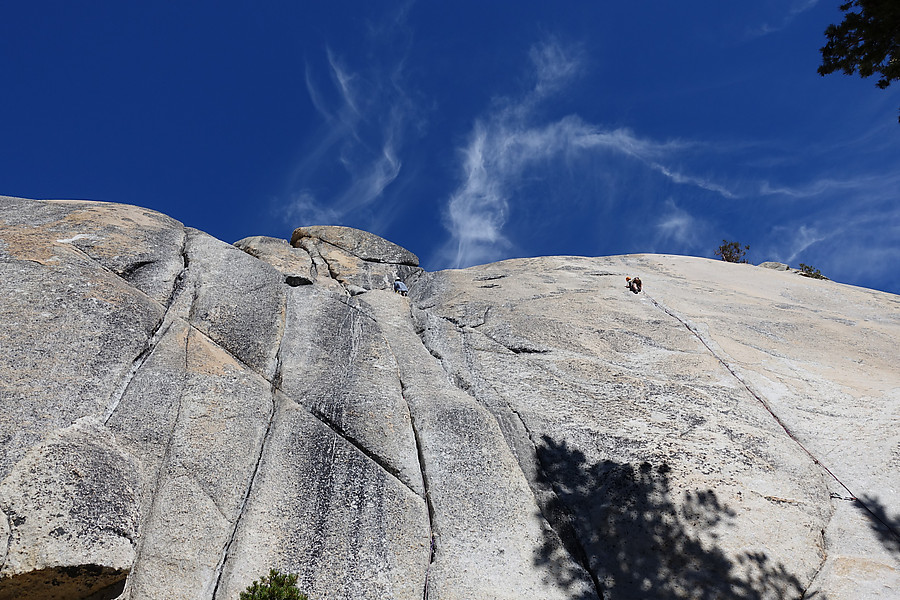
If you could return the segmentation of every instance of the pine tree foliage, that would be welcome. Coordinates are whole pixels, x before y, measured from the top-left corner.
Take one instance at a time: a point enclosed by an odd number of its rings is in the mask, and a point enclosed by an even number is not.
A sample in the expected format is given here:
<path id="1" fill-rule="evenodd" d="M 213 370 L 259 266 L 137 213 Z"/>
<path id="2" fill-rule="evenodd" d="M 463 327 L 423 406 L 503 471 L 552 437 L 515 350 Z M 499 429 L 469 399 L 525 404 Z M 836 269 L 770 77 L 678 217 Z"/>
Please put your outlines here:
<path id="1" fill-rule="evenodd" d="M 308 597 L 297 588 L 296 583 L 298 578 L 297 574 L 283 574 L 273 568 L 267 576 L 262 576 L 259 581 L 254 581 L 245 591 L 240 593 L 239 600 L 308 600 Z"/>
<path id="2" fill-rule="evenodd" d="M 812 278 L 817 279 L 827 280 L 828 278 L 823 275 L 819 269 L 812 266 L 803 263 L 799 263 L 800 270 L 800 274 L 804 276 Z"/>
<path id="3" fill-rule="evenodd" d="M 722 245 L 717 248 L 714 253 L 715 255 L 721 257 L 725 262 L 740 263 L 748 263 L 749 261 L 744 258 L 747 250 L 749 250 L 749 245 L 741 246 L 740 242 L 732 241 L 730 242 L 723 239 Z"/>
<path id="4" fill-rule="evenodd" d="M 858 72 L 861 77 L 865 78 L 877 73 L 881 75 L 876 84 L 881 89 L 887 88 L 891 82 L 900 78 L 900 0 L 851 0 L 840 5 L 840 9 L 845 13 L 844 20 L 838 25 L 829 25 L 825 32 L 827 43 L 820 49 L 823 61 L 817 72 L 823 76 L 839 70 L 848 75 Z"/>

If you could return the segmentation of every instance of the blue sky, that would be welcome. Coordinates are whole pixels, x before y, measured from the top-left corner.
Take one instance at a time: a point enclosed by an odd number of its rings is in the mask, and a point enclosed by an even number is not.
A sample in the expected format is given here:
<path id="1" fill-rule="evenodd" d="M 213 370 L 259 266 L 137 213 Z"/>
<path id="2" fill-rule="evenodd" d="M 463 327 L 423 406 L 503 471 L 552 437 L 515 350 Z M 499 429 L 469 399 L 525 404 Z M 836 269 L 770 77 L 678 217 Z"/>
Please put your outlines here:
<path id="1" fill-rule="evenodd" d="M 288 238 L 297 225 L 342 224 L 372 231 L 415 251 L 429 270 L 535 255 L 602 255 L 649 252 L 711 257 L 723 238 L 750 244 L 749 260 L 812 264 L 834 280 L 900 293 L 900 84 L 879 91 L 873 79 L 817 74 L 825 27 L 842 19 L 837 0 L 762 0 L 750 3 L 650 0 L 636 4 L 593 1 L 441 2 L 156 2 L 35 2 L 6 3 L 0 10 L 0 194 L 37 198 L 73 198 L 124 202 L 157 209 L 228 242 L 253 234 Z"/>

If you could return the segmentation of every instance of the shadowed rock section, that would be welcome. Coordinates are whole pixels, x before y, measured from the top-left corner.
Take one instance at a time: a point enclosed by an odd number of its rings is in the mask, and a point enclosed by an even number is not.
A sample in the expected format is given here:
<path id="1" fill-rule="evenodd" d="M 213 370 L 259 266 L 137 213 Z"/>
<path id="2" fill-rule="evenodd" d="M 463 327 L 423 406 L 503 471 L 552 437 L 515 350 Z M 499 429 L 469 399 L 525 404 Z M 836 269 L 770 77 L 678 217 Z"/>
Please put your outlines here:
<path id="1" fill-rule="evenodd" d="M 44 569 L 33 571 L 4 579 L 0 596 L 1 600 L 69 600 L 73 599 L 112 600 L 119 597 L 124 589 L 128 571 L 93 565 L 79 565 Z"/>
<path id="2" fill-rule="evenodd" d="M 726 532 L 737 513 L 721 501 L 713 489 L 685 491 L 682 498 L 674 497 L 669 465 L 644 462 L 638 465 L 620 464 L 609 460 L 589 465 L 584 453 L 545 437 L 537 452 L 540 468 L 556 491 L 556 504 L 550 509 L 571 515 L 575 541 L 597 578 L 597 586 L 603 597 L 611 599 L 650 598 L 665 600 L 681 598 L 728 598 L 754 600 L 765 598 L 803 598 L 804 587 L 799 578 L 783 563 L 776 563 L 763 551 L 746 551 L 733 559 L 715 543 L 710 543 L 704 534 L 718 527 Z M 570 571 L 570 564 L 556 564 L 562 582 L 569 588 L 581 573 Z M 537 564 L 555 564 L 553 546 L 556 538 L 549 538 Z M 593 595 L 571 594 L 572 598 L 593 598 Z"/>
<path id="3" fill-rule="evenodd" d="M 900 497 L 896 485 L 900 462 L 900 379 L 895 364 L 900 328 L 900 301 L 896 296 L 800 277 L 786 270 L 671 256 L 553 257 L 515 260 L 461 270 L 426 273 L 412 253 L 375 235 L 344 227 L 301 227 L 287 240 L 256 236 L 229 245 L 153 211 L 121 204 L 0 199 L 0 387 L 0 598 L 232 599 L 270 568 L 296 573 L 310 599 L 655 599 L 896 598 L 900 590 Z M 629 292 L 623 277 L 638 273 L 645 284 L 642 295 Z M 390 292 L 395 277 L 410 285 L 409 298 Z"/>

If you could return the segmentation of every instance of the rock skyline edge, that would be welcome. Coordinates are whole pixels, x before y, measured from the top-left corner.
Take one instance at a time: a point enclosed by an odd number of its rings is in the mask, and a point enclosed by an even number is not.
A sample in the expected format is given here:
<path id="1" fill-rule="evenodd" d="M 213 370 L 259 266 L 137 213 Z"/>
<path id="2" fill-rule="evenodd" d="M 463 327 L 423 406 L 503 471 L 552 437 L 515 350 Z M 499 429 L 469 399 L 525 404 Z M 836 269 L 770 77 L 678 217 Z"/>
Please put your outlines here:
<path id="1" fill-rule="evenodd" d="M 460 270 L 425 272 L 414 253 L 370 233 L 343 227 L 300 227 L 290 241 L 258 236 L 227 244 L 156 211 L 121 204 L 0 197 L 0 427 L 0 599 L 232 599 L 271 567 L 296 574 L 310 599 L 396 599 L 896 598 L 900 592 L 900 374 L 895 366 L 900 327 L 900 297 L 798 275 L 794 272 L 683 256 L 646 255 L 514 259 Z M 624 277 L 639 274 L 644 292 L 629 292 Z M 395 277 L 408 283 L 408 298 L 390 291 Z"/>

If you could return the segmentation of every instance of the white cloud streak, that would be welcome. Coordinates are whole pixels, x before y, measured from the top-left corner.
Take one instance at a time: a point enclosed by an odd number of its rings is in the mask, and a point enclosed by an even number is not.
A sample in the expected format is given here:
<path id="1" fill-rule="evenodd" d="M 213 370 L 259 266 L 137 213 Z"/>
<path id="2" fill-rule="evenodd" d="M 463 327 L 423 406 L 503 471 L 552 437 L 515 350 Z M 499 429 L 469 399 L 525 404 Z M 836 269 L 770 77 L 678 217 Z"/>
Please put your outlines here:
<path id="1" fill-rule="evenodd" d="M 633 130 L 595 125 L 574 114 L 554 119 L 541 119 L 546 102 L 567 91 L 584 64 L 580 55 L 552 40 L 531 50 L 530 55 L 535 83 L 519 96 L 499 98 L 474 124 L 466 143 L 459 151 L 460 183 L 448 197 L 444 221 L 451 238 L 437 261 L 446 266 L 463 267 L 505 258 L 518 246 L 508 226 L 517 210 L 534 213 L 546 199 L 528 197 L 528 182 L 554 176 L 563 161 L 571 165 L 579 157 L 591 158 L 592 170 L 575 175 L 619 186 L 623 176 L 646 196 L 646 209 L 654 210 L 650 241 L 660 247 L 705 253 L 711 241 L 730 227 L 727 220 L 743 214 L 738 230 L 757 237 L 748 241 L 775 259 L 790 263 L 826 255 L 837 265 L 831 246 L 858 237 L 868 231 L 855 224 L 855 215 L 880 214 L 883 222 L 897 222 L 897 217 L 886 215 L 900 188 L 900 174 L 894 172 L 862 173 L 851 166 L 806 174 L 782 165 L 754 165 L 772 142 L 713 144 L 681 140 L 660 140 L 639 136 Z M 785 215 L 779 207 L 785 200 L 810 203 L 802 218 L 783 228 L 763 231 L 767 208 L 783 227 Z M 869 240 L 871 254 L 880 248 L 895 248 L 896 233 Z M 785 183 L 772 176 L 782 171 L 803 177 L 799 182 Z M 732 173 L 724 181 L 712 165 L 722 165 Z M 796 15 L 812 7 L 809 2 L 795 5 Z M 670 181 L 669 187 L 661 187 L 647 176 Z M 709 175 L 696 174 L 697 164 L 704 164 Z M 663 190 L 669 198 L 666 202 L 652 196 Z M 699 217 L 694 206 L 703 206 L 704 219 Z M 744 166 L 746 171 L 736 171 L 734 166 Z"/>
<path id="2" fill-rule="evenodd" d="M 774 185 L 767 181 L 762 182 L 759 187 L 759 194 L 764 195 L 781 195 L 796 198 L 807 198 L 820 196 L 832 192 L 864 191 L 871 193 L 880 190 L 892 193 L 900 188 L 900 175 L 890 173 L 879 175 L 866 175 L 845 179 L 821 178 L 795 186 L 779 185 Z"/>
<path id="3" fill-rule="evenodd" d="M 318 219 L 320 223 L 340 224 L 350 216 L 360 219 L 360 213 L 384 198 L 385 191 L 400 175 L 402 168 L 401 156 L 405 138 L 422 122 L 419 113 L 404 86 L 404 57 L 399 57 L 391 64 L 369 62 L 360 68 L 350 68 L 350 62 L 327 47 L 325 51 L 325 69 L 315 69 L 308 62 L 304 74 L 306 87 L 311 103 L 323 121 L 321 128 L 311 139 L 289 178 L 287 200 L 280 201 L 282 217 L 293 224 L 312 224 L 308 219 Z M 407 3 L 384 23 L 369 25 L 367 41 L 375 46 L 387 42 L 402 28 L 411 3 Z"/>
<path id="4" fill-rule="evenodd" d="M 556 38 L 545 43 L 533 46 L 528 54 L 534 67 L 537 81 L 533 92 L 538 98 L 550 95 L 569 82 L 579 74 L 583 59 L 579 48 L 570 46 L 565 48 Z"/>
<path id="5" fill-rule="evenodd" d="M 542 167 L 555 158 L 602 151 L 629 158 L 678 184 L 693 186 L 717 193 L 731 199 L 736 195 L 724 186 L 703 178 L 685 174 L 663 164 L 696 144 L 676 140 L 660 142 L 639 137 L 626 128 L 606 129 L 585 122 L 574 114 L 548 123 L 537 123 L 536 110 L 541 101 L 562 90 L 580 71 L 580 53 L 551 40 L 533 48 L 530 55 L 536 77 L 535 87 L 517 99 L 506 98 L 498 103 L 499 108 L 476 122 L 466 147 L 460 151 L 462 176 L 460 185 L 449 197 L 446 224 L 453 241 L 443 257 L 445 263 L 460 267 L 498 259 L 511 244 L 502 231 L 511 211 L 512 190 L 528 169 Z"/>
<path id="6" fill-rule="evenodd" d="M 283 208 L 286 218 L 289 222 L 298 223 L 310 223 L 329 224 L 337 222 L 338 216 L 327 208 L 322 206 L 316 199 L 313 193 L 309 190 L 301 190 L 290 199 Z"/>
<path id="7" fill-rule="evenodd" d="M 820 210 L 811 210 L 800 218 L 780 223 L 770 229 L 768 242 L 763 245 L 769 258 L 797 267 L 801 261 L 819 268 L 823 274 L 838 281 L 848 281 L 881 289 L 896 289 L 900 282 L 900 274 L 889 266 L 900 260 L 900 246 L 896 243 L 900 236 L 900 211 L 895 200 L 857 200 L 824 207 Z"/>
<path id="8" fill-rule="evenodd" d="M 449 200 L 449 216 L 454 237 L 457 241 L 455 263 L 456 267 L 476 261 L 489 261 L 496 257 L 497 246 L 508 247 L 508 241 L 503 237 L 501 230 L 507 218 L 508 201 L 503 188 L 504 183 L 490 172 L 496 167 L 485 162 L 495 162 L 497 151 L 495 147 L 486 148 L 487 143 L 492 146 L 496 143 L 480 125 L 476 125 L 476 129 L 464 154 L 465 181 Z"/>
<path id="9" fill-rule="evenodd" d="M 307 63 L 305 70 L 305 81 L 307 92 L 314 107 L 320 115 L 327 120 L 331 120 L 333 116 L 328 109 L 326 103 L 320 94 L 312 79 L 312 74 L 309 66 Z"/>
<path id="10" fill-rule="evenodd" d="M 392 142 L 389 138 L 382 147 L 380 156 L 375 157 L 361 170 L 357 170 L 354 178 L 350 185 L 341 193 L 333 203 L 333 210 L 343 215 L 367 205 L 381 196 L 384 191 L 399 175 L 401 168 L 401 163 L 395 152 Z M 348 168 L 353 169 L 352 165 Z"/>
<path id="11" fill-rule="evenodd" d="M 738 197 L 738 195 L 725 186 L 717 183 L 709 179 L 684 174 L 670 169 L 658 163 L 647 162 L 648 166 L 664 175 L 675 183 L 694 186 L 709 191 L 716 193 L 727 199 L 733 199 Z"/>
<path id="12" fill-rule="evenodd" d="M 331 74 L 337 88 L 340 92 L 345 104 L 354 114 L 358 116 L 360 112 L 356 104 L 355 94 L 352 85 L 356 76 L 341 66 L 330 48 L 326 48 L 327 58 L 331 70 Z"/>
<path id="13" fill-rule="evenodd" d="M 792 265 L 799 255 L 805 251 L 814 244 L 825 240 L 827 236 L 823 235 L 813 227 L 809 227 L 806 225 L 800 225 L 795 231 L 793 235 L 790 239 L 791 244 L 790 253 L 785 262 Z"/>
<path id="14" fill-rule="evenodd" d="M 707 226 L 702 221 L 676 205 L 675 201 L 671 198 L 666 201 L 664 211 L 655 224 L 657 242 L 668 243 L 674 242 L 684 248 L 699 248 L 703 241 L 703 233 Z"/>
<path id="15" fill-rule="evenodd" d="M 786 28 L 800 15 L 816 6 L 819 0 L 797 0 L 790 5 L 787 13 L 783 15 L 779 21 L 774 24 L 767 22 L 748 32 L 748 37 L 759 37 L 781 31 Z"/>

